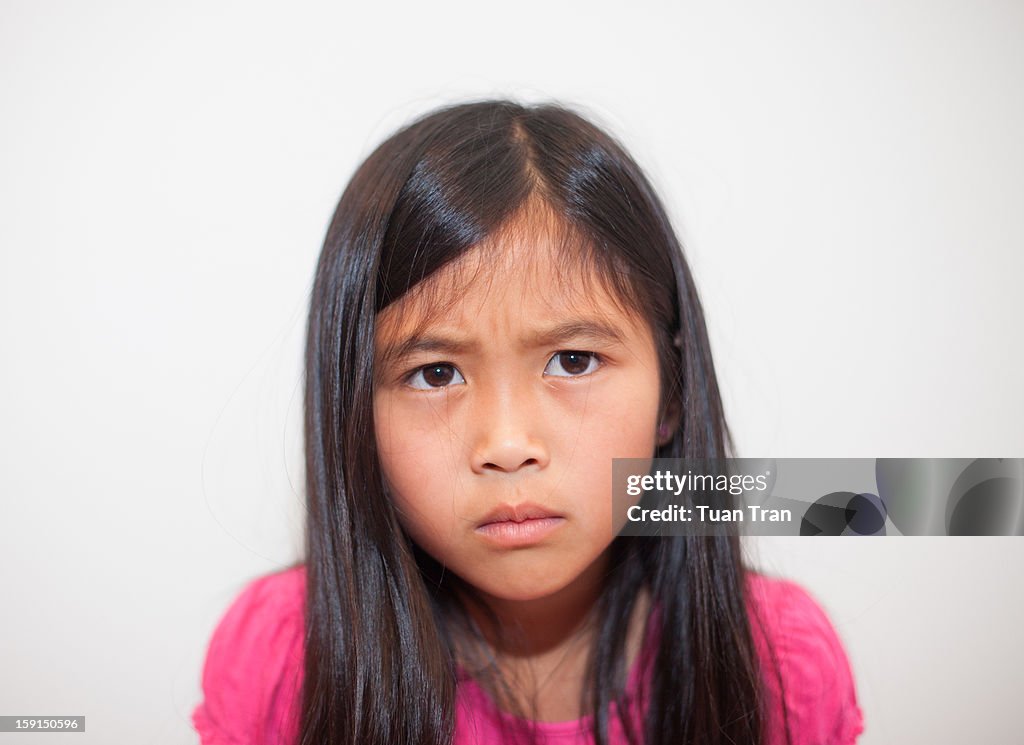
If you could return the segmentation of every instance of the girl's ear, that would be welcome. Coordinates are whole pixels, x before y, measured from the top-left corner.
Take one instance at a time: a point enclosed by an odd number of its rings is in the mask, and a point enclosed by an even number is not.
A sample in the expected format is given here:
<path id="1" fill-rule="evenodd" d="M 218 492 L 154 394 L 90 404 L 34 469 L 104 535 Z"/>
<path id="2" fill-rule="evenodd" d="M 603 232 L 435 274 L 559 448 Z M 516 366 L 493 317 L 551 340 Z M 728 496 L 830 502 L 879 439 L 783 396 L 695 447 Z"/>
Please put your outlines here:
<path id="1" fill-rule="evenodd" d="M 657 444 L 659 447 L 669 443 L 680 425 L 681 407 L 678 398 L 673 396 L 666 406 L 659 421 L 657 429 Z"/>

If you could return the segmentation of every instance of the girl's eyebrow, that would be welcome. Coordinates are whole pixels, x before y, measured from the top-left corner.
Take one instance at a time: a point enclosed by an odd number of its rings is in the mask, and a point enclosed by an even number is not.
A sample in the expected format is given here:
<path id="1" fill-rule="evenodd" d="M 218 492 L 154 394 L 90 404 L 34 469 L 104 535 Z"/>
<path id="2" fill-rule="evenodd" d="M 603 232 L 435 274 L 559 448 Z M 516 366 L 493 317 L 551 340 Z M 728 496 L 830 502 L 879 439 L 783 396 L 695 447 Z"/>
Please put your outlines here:
<path id="1" fill-rule="evenodd" d="M 424 335 L 414 334 L 400 342 L 387 345 L 383 350 L 380 357 L 380 364 L 384 365 L 400 361 L 419 352 L 431 352 L 452 355 L 468 352 L 474 352 L 477 348 L 477 344 L 456 338 L 436 335 Z"/>
<path id="2" fill-rule="evenodd" d="M 544 329 L 538 330 L 522 343 L 524 347 L 534 347 L 555 346 L 570 341 L 579 341 L 603 344 L 624 344 L 625 333 L 614 325 L 598 319 L 575 319 Z"/>
<path id="3" fill-rule="evenodd" d="M 522 348 L 532 348 L 561 345 L 570 341 L 611 345 L 624 343 L 625 334 L 616 326 L 597 319 L 575 319 L 537 330 L 522 338 L 520 344 Z M 387 345 L 382 352 L 380 361 L 382 365 L 401 360 L 418 353 L 427 352 L 451 355 L 477 352 L 481 346 L 477 341 L 451 336 L 428 334 L 414 334 L 399 342 Z"/>

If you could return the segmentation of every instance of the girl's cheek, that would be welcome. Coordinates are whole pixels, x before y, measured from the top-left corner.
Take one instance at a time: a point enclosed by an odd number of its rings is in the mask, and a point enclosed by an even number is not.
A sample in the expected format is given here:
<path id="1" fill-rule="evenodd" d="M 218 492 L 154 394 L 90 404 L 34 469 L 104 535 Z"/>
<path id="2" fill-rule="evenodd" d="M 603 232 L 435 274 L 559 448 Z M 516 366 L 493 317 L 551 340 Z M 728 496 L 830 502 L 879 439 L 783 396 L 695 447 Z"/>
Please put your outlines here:
<path id="1" fill-rule="evenodd" d="M 444 482 L 458 471 L 453 462 L 460 454 L 458 430 L 447 413 L 434 402 L 398 397 L 384 398 L 375 405 L 377 440 L 382 469 L 400 493 L 418 494 L 424 488 L 432 492 L 449 490 L 451 485 Z"/>
<path id="2" fill-rule="evenodd" d="M 406 450 L 426 453 L 435 459 L 451 452 L 450 444 L 455 440 L 458 429 L 458 412 L 441 401 L 420 401 L 402 408 L 401 414 L 396 420 L 401 423 L 402 431 L 400 437 L 406 444 Z"/>

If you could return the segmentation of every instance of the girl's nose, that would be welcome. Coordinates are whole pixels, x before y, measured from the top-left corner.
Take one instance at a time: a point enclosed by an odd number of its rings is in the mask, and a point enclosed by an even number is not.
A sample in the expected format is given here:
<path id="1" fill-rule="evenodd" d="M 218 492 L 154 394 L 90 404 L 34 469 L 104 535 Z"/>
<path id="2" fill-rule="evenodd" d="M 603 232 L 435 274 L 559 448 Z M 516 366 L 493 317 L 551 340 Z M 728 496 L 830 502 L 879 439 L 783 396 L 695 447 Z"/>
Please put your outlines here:
<path id="1" fill-rule="evenodd" d="M 474 472 L 481 473 L 496 471 L 511 473 L 530 467 L 542 468 L 548 466 L 549 452 L 541 433 L 541 418 L 539 409 L 522 396 L 511 395 L 506 392 L 499 395 L 489 395 L 474 409 L 470 426 L 473 433 L 471 463 Z"/>

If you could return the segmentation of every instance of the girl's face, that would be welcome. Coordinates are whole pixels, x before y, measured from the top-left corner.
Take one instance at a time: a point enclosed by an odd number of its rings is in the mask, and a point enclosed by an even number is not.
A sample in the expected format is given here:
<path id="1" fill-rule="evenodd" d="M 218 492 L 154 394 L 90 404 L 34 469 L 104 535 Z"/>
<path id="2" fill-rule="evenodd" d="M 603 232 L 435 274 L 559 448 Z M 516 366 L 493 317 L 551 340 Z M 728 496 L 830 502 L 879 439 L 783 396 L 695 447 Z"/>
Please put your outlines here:
<path id="1" fill-rule="evenodd" d="M 377 446 L 385 480 L 404 529 L 422 549 L 485 595 L 508 600 L 539 600 L 568 587 L 602 556 L 612 540 L 612 458 L 651 458 L 656 442 L 660 383 L 654 342 L 648 324 L 620 308 L 598 282 L 568 281 L 553 269 L 554 247 L 543 235 L 528 239 L 508 239 L 496 249 L 478 247 L 430 279 L 435 291 L 458 293 L 437 312 L 414 291 L 380 313 L 375 343 L 377 359 L 374 411 Z"/>

